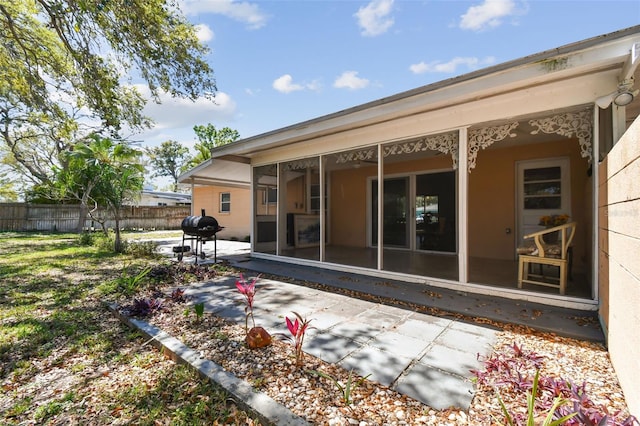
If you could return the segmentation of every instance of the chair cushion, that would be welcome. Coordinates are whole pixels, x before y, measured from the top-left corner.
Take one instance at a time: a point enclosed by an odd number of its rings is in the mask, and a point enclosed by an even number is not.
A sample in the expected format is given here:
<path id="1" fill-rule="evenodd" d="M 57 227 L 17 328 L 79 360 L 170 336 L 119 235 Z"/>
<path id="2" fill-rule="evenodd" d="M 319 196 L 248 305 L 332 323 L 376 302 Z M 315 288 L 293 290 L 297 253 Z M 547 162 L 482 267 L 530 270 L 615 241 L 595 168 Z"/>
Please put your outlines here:
<path id="1" fill-rule="evenodd" d="M 543 246 L 545 257 L 557 258 L 561 258 L 562 250 L 561 245 L 557 244 L 548 244 Z M 517 248 L 517 255 L 524 255 L 537 256 L 539 255 L 537 246 L 534 244 L 529 244 Z"/>

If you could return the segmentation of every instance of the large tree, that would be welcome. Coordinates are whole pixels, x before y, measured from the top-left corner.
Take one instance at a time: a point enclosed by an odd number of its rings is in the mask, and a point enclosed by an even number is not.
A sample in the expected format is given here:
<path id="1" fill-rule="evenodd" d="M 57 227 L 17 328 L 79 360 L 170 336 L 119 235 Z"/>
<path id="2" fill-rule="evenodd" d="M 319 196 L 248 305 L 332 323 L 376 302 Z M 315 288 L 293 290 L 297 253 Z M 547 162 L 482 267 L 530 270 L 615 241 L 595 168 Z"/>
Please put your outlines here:
<path id="1" fill-rule="evenodd" d="M 196 125 L 193 129 L 196 134 L 198 141 L 194 146 L 196 153 L 189 163 L 190 167 L 194 167 L 199 164 L 211 158 L 211 152 L 212 148 L 228 144 L 240 139 L 240 135 L 238 131 L 227 127 L 218 130 L 215 126 L 210 123 L 206 125 Z"/>
<path id="2" fill-rule="evenodd" d="M 172 190 L 177 192 L 178 184 L 178 176 L 186 169 L 188 162 L 188 148 L 173 140 L 163 142 L 159 147 L 147 148 L 147 154 L 154 170 L 153 177 L 168 177 L 172 178 Z"/>
<path id="3" fill-rule="evenodd" d="M 0 202 L 14 202 L 18 200 L 18 194 L 15 188 L 14 184 L 4 173 L 0 173 Z"/>
<path id="4" fill-rule="evenodd" d="M 216 89 L 212 70 L 204 58 L 208 49 L 199 43 L 193 26 L 182 16 L 173 0 L 0 0 L 0 136 L 8 149 L 4 165 L 33 183 L 44 185 L 52 184 L 53 166 L 65 169 L 64 154 L 89 134 L 98 133 L 117 138 L 125 131 L 133 133 L 151 125 L 142 112 L 145 101 L 136 89 L 130 76 L 136 76 L 146 83 L 153 99 L 157 101 L 162 93 L 193 99 L 203 96 L 213 98 Z"/>

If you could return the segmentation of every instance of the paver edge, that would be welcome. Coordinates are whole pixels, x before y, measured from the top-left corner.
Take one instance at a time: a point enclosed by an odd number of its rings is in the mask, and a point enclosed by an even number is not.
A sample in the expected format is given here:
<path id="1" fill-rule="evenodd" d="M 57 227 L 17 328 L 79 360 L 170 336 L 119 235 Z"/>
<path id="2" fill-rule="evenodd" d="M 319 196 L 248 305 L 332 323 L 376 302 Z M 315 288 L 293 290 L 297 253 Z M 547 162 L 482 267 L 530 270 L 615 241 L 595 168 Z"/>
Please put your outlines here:
<path id="1" fill-rule="evenodd" d="M 108 309 L 123 323 L 131 328 L 139 331 L 148 338 L 148 342 L 161 349 L 163 353 L 176 361 L 188 365 L 202 376 L 213 382 L 222 388 L 228 393 L 234 397 L 236 403 L 243 409 L 256 414 L 260 419 L 261 423 L 268 425 L 285 425 L 298 426 L 309 425 L 309 423 L 264 393 L 257 391 L 247 382 L 226 371 L 219 365 L 210 360 L 201 358 L 195 351 L 184 344 L 179 340 L 160 329 L 142 320 L 128 317 L 119 312 L 117 304 L 111 303 L 105 303 Z"/>

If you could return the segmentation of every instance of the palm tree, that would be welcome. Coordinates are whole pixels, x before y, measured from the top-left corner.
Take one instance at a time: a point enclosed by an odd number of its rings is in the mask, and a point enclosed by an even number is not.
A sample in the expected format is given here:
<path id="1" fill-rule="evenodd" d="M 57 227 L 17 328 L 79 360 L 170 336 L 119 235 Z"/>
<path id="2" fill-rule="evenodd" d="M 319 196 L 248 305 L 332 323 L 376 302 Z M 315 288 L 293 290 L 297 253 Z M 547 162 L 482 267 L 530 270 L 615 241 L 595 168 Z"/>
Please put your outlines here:
<path id="1" fill-rule="evenodd" d="M 79 227 L 82 228 L 86 214 L 92 215 L 99 206 L 103 206 L 114 215 L 116 233 L 115 248 L 116 253 L 122 251 L 119 225 L 121 208 L 125 202 L 134 198 L 140 193 L 144 180 L 144 169 L 141 162 L 141 152 L 121 142 L 117 143 L 111 139 L 102 137 L 98 135 L 92 135 L 86 142 L 78 144 L 68 155 L 68 168 L 58 171 L 57 178 L 58 186 L 61 194 L 74 197 L 80 201 L 82 208 Z M 93 208 L 89 210 L 89 203 L 93 204 Z"/>

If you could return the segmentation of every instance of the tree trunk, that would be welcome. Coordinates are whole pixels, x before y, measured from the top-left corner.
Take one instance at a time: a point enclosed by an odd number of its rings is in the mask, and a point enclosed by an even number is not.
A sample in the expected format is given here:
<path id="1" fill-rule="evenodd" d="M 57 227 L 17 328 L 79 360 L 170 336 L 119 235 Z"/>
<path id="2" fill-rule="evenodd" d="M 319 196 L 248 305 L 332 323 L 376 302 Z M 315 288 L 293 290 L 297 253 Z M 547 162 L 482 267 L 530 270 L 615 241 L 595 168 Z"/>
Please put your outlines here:
<path id="1" fill-rule="evenodd" d="M 119 215 L 116 210 L 114 213 L 114 218 L 115 226 L 114 224 L 115 239 L 115 243 L 114 248 L 116 253 L 122 253 L 123 249 L 121 239 L 120 229 L 119 222 Z"/>
<path id="2" fill-rule="evenodd" d="M 83 230 L 84 226 L 86 220 L 87 214 L 90 214 L 97 209 L 97 204 L 90 212 L 88 205 L 89 200 L 90 196 L 90 191 L 93 189 L 94 185 L 88 185 L 87 189 L 82 195 L 80 199 L 80 210 L 78 223 L 76 231 L 80 234 Z"/>
<path id="3" fill-rule="evenodd" d="M 77 226 L 76 231 L 79 234 L 83 232 L 86 219 L 88 211 L 88 207 L 85 203 L 81 203 L 79 213 L 79 217 Z"/>

